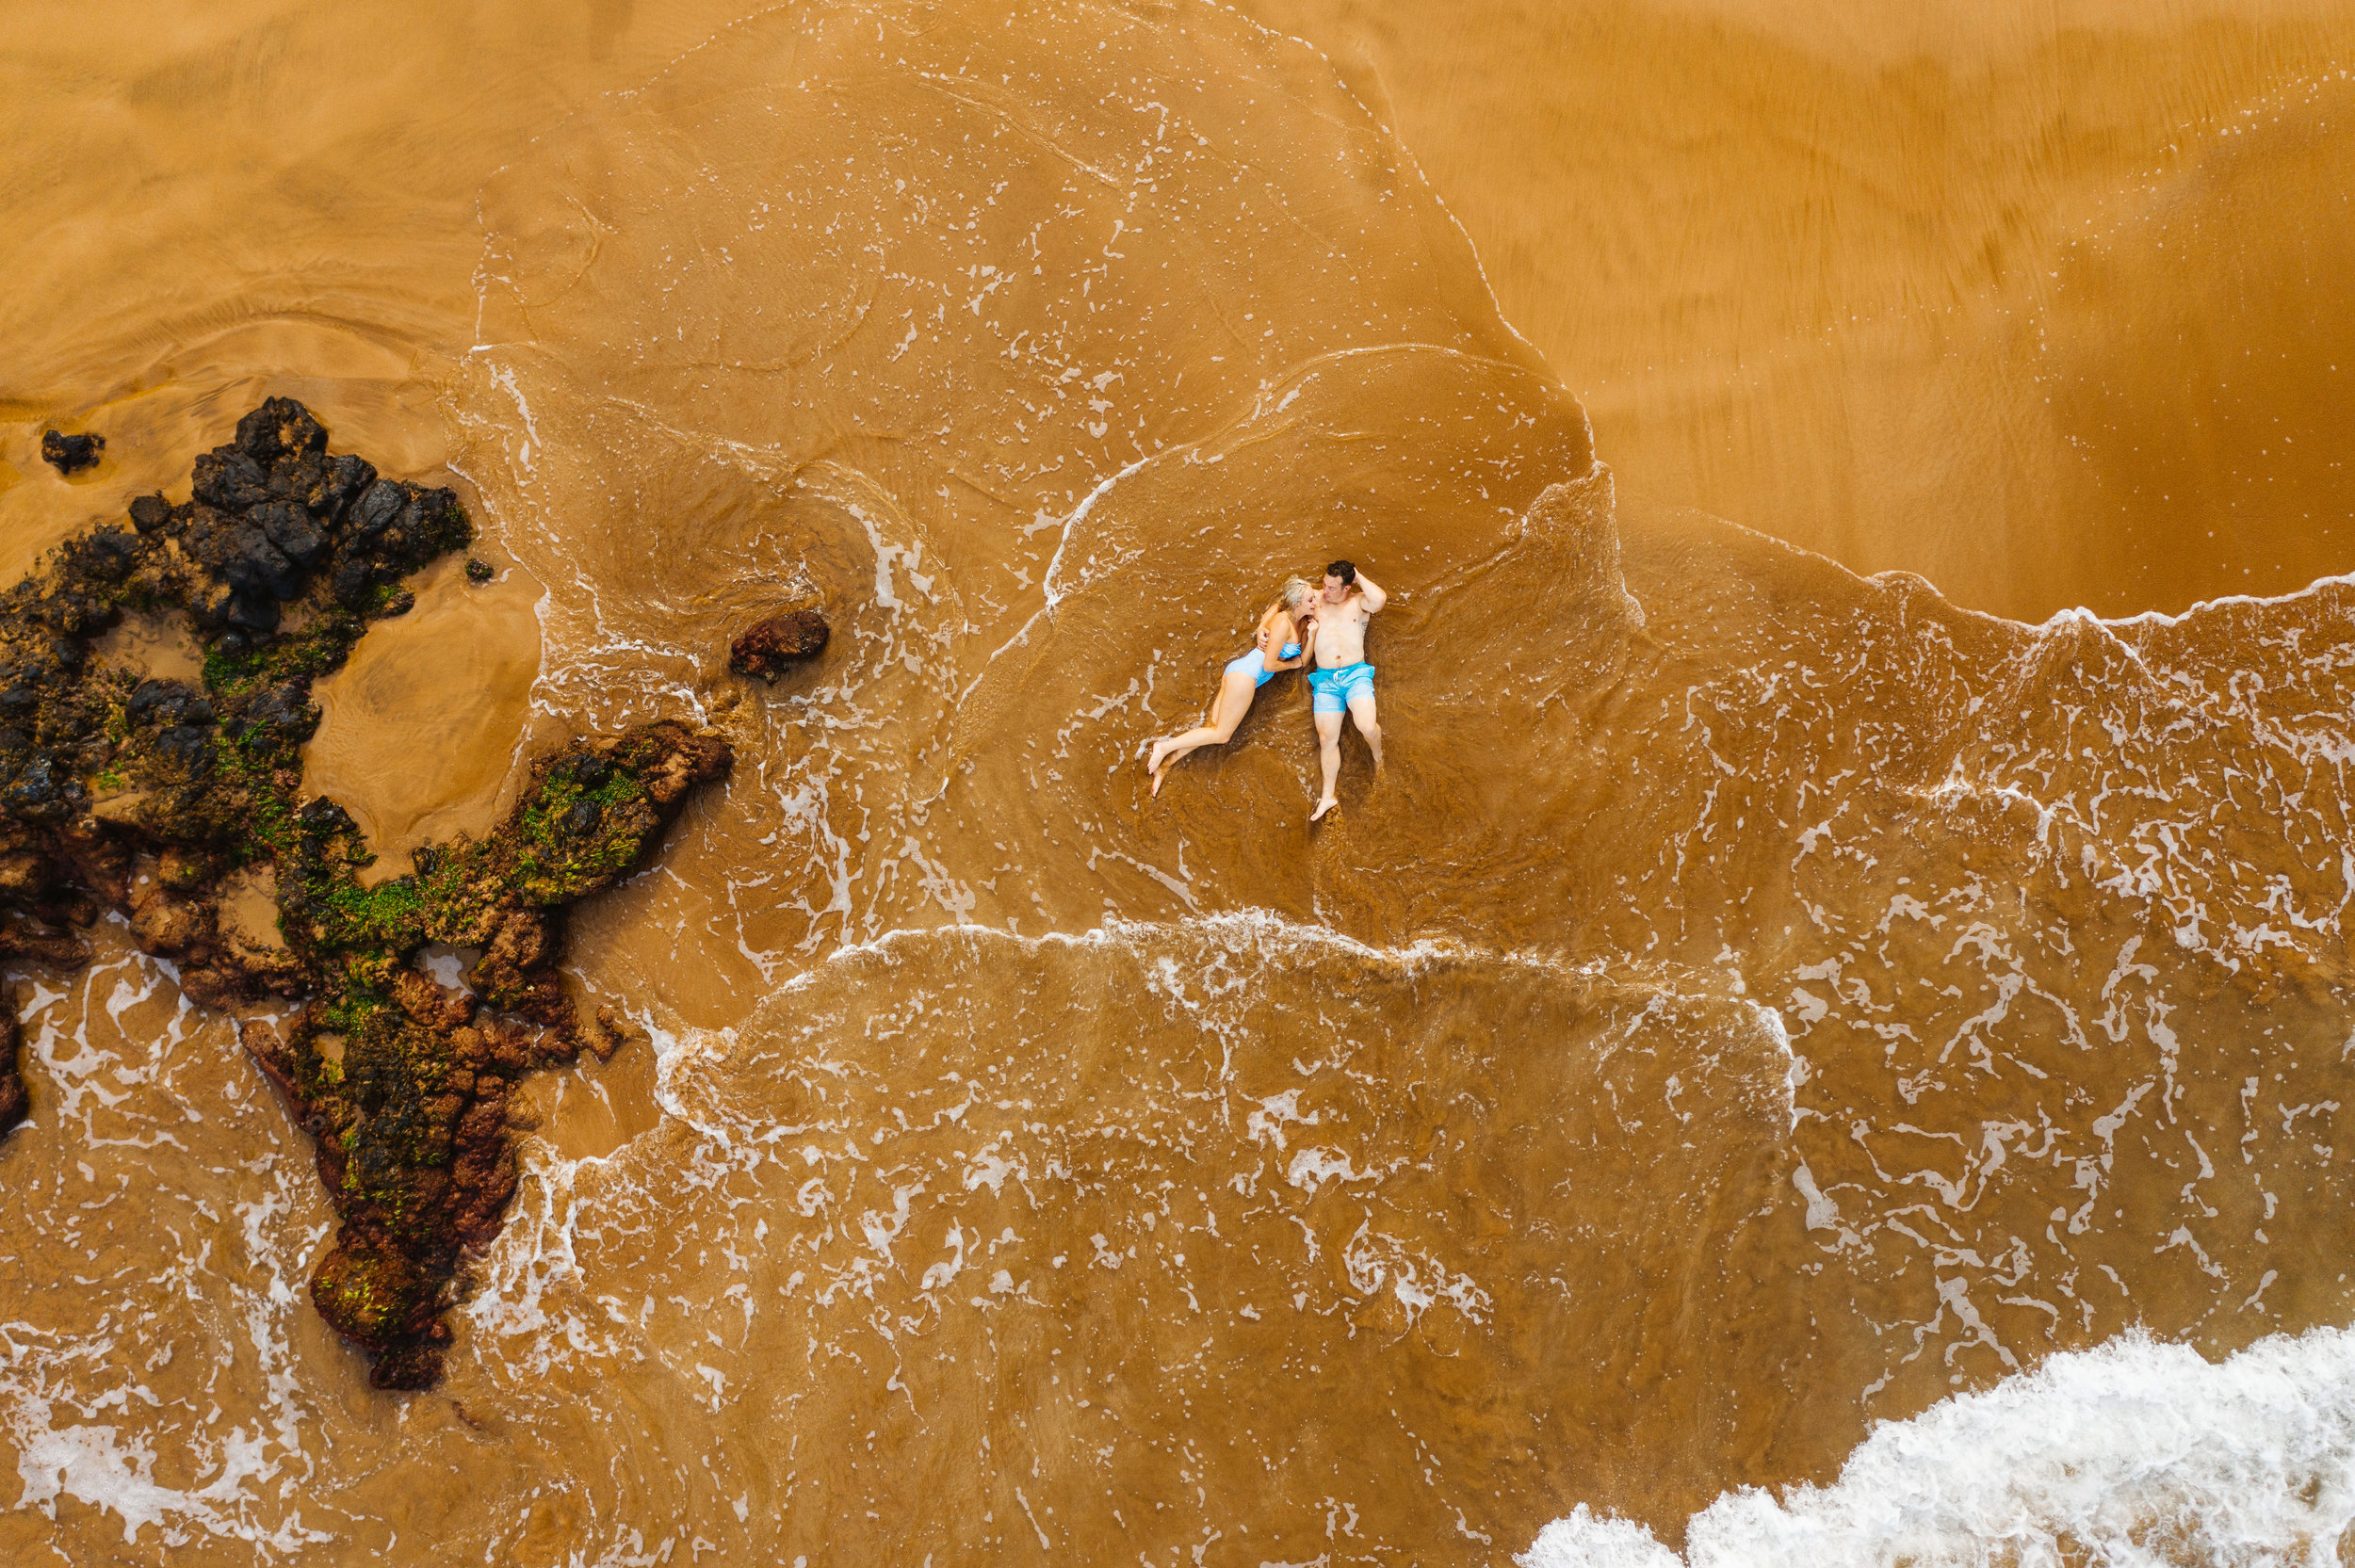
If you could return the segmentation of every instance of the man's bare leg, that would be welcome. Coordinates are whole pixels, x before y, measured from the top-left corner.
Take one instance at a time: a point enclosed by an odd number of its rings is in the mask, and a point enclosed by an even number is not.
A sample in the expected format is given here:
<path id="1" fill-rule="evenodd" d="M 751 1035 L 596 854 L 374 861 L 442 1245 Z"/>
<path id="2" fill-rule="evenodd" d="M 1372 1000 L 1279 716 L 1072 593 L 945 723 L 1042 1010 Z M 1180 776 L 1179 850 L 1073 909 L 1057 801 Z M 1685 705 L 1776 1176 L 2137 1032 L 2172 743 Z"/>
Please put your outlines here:
<path id="1" fill-rule="evenodd" d="M 1343 714 L 1318 710 L 1313 717 L 1320 742 L 1323 777 L 1323 793 L 1309 819 L 1313 824 L 1338 805 L 1336 791 L 1340 761 L 1340 741 Z"/>
<path id="2" fill-rule="evenodd" d="M 1348 704 L 1348 713 L 1369 747 L 1375 770 L 1379 773 L 1383 765 L 1382 736 L 1377 716 L 1375 700 L 1371 690 L 1355 694 Z"/>

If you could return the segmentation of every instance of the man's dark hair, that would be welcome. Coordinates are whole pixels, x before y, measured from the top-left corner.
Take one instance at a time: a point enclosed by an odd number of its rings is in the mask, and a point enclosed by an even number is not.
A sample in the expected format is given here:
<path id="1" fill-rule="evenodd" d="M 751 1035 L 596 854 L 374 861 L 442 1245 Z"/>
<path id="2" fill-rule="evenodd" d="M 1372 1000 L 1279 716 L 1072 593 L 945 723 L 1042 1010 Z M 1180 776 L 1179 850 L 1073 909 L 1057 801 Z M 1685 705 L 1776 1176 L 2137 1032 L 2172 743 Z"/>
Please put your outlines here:
<path id="1" fill-rule="evenodd" d="M 1325 576 L 1339 576 L 1346 586 L 1354 585 L 1356 579 L 1356 569 L 1353 563 L 1345 559 L 1339 559 L 1329 564 L 1325 570 Z"/>

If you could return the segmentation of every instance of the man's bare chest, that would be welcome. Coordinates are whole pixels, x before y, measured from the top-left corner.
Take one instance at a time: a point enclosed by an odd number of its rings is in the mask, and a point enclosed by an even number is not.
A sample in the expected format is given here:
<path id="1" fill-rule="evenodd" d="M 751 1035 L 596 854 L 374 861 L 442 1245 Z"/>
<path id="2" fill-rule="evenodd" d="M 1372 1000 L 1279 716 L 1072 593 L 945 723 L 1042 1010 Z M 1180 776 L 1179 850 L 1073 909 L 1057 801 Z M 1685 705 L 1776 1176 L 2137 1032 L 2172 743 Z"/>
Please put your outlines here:
<path id="1" fill-rule="evenodd" d="M 1321 659 L 1339 655 L 1361 655 L 1367 617 L 1356 600 L 1353 599 L 1340 606 L 1321 606 L 1318 612 L 1317 647 Z"/>

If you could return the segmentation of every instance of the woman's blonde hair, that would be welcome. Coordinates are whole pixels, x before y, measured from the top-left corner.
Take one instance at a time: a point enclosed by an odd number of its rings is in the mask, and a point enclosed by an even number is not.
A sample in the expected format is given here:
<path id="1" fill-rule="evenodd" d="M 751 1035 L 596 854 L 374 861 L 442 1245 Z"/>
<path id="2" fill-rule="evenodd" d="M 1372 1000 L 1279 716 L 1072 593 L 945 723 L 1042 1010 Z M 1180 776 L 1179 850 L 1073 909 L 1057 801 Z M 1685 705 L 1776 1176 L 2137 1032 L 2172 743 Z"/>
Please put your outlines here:
<path id="1" fill-rule="evenodd" d="M 1288 609 L 1297 611 L 1312 591 L 1309 583 L 1298 576 L 1293 576 L 1285 580 L 1281 589 L 1282 601 Z"/>

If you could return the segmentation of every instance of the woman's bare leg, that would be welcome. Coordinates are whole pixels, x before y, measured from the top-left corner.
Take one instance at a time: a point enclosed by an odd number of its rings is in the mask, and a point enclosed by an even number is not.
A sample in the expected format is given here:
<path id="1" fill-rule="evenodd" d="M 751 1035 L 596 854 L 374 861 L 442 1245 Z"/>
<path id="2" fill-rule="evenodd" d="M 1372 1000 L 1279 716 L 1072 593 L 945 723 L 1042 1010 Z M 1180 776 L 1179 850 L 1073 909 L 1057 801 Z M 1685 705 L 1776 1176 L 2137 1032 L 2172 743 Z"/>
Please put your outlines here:
<path id="1" fill-rule="evenodd" d="M 1167 767 L 1201 747 L 1227 742 L 1250 707 L 1258 684 L 1248 673 L 1235 672 L 1222 676 L 1221 687 L 1213 703 L 1210 723 L 1156 742 L 1148 758 L 1148 770 L 1152 775 L 1152 794 L 1157 795 Z"/>

